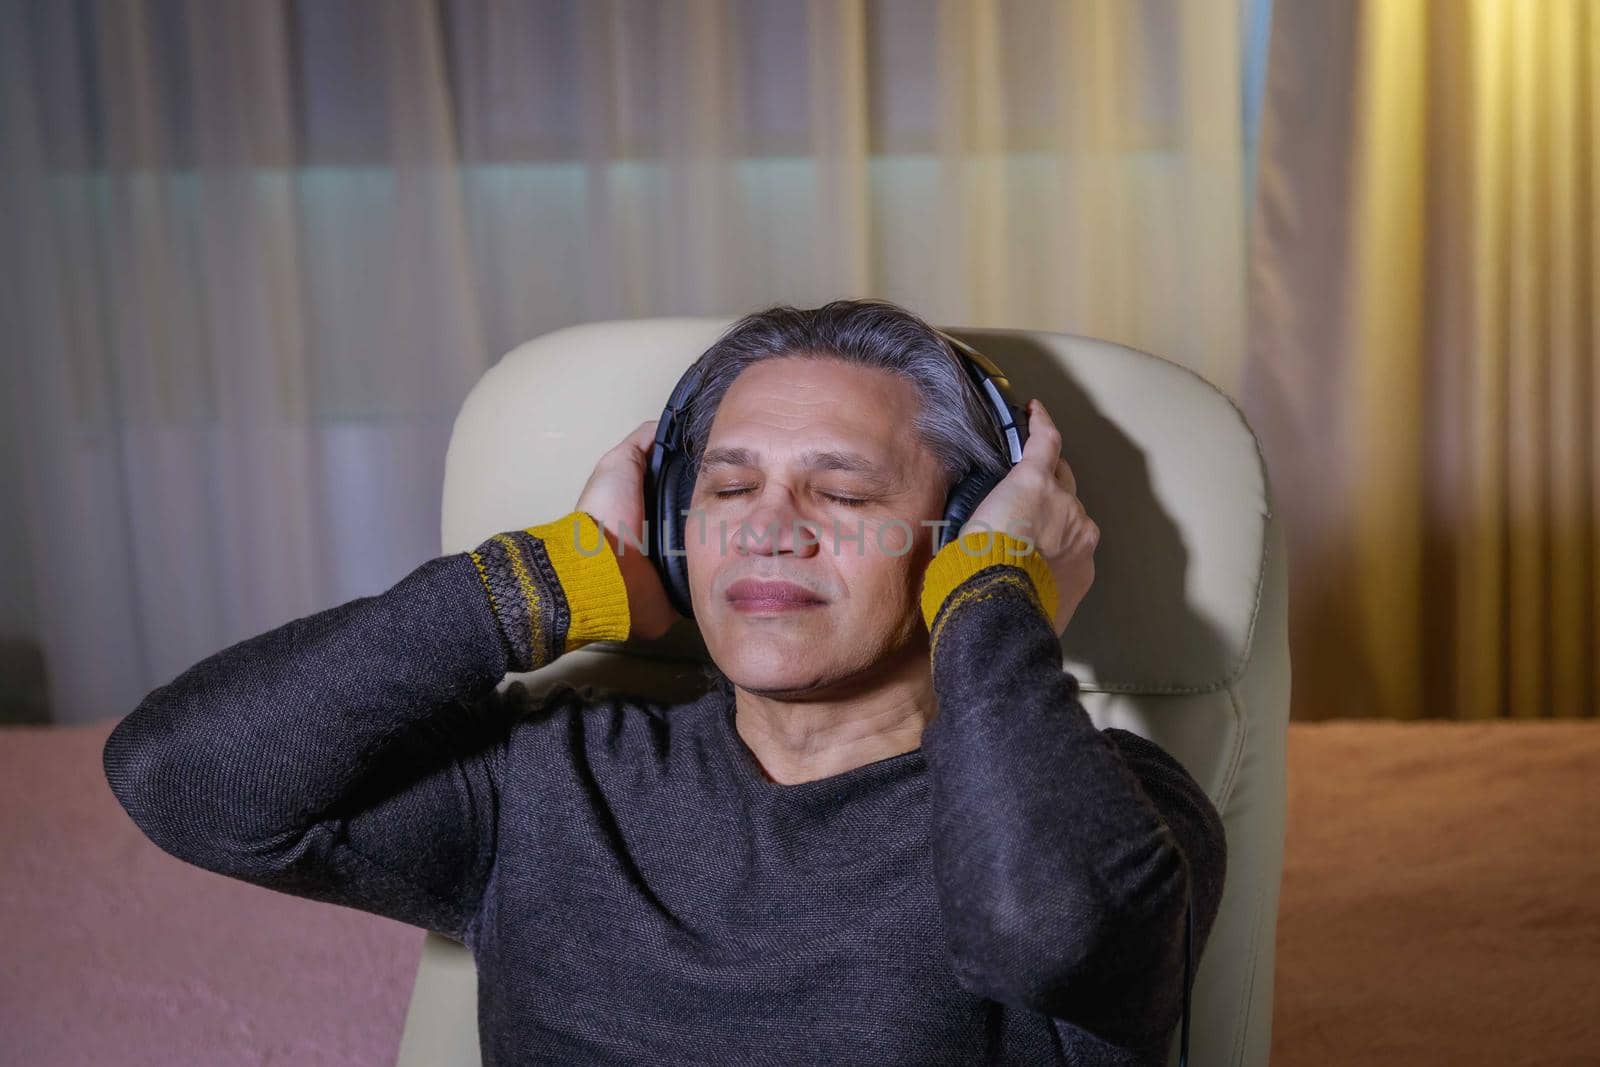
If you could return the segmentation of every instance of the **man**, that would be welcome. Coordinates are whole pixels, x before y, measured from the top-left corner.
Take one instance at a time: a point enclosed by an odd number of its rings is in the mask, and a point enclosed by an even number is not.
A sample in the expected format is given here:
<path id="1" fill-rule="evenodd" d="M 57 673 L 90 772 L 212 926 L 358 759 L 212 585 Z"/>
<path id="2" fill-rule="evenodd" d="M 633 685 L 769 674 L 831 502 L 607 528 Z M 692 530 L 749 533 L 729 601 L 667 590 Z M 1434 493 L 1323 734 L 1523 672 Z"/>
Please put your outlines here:
<path id="1" fill-rule="evenodd" d="M 672 707 L 644 698 L 585 698 L 568 686 L 517 712 L 494 694 L 506 672 L 531 670 L 590 640 L 661 636 L 675 617 L 658 575 L 633 542 L 644 529 L 643 475 L 654 424 L 645 423 L 599 461 L 572 514 L 424 564 L 387 592 L 314 615 L 220 652 L 151 694 L 108 738 L 105 773 L 131 818 L 162 848 L 196 865 L 274 889 L 383 914 L 459 939 L 476 954 L 485 1063 L 864 1064 L 1162 1064 L 1182 1007 L 1186 892 L 1194 889 L 1198 957 L 1219 907 L 1227 861 L 1223 826 L 1202 788 L 1161 748 L 1127 731 L 1094 728 L 1061 661 L 1059 638 L 1091 583 L 1098 529 L 1085 513 L 1049 413 L 1032 401 L 1025 455 L 979 506 L 962 537 L 932 551 L 947 489 L 967 466 L 1001 466 L 979 406 L 939 334 L 907 311 L 878 301 L 842 301 L 816 309 L 775 308 L 743 319 L 706 352 L 688 440 L 697 473 L 686 547 L 693 611 L 720 677 L 704 696 Z"/>

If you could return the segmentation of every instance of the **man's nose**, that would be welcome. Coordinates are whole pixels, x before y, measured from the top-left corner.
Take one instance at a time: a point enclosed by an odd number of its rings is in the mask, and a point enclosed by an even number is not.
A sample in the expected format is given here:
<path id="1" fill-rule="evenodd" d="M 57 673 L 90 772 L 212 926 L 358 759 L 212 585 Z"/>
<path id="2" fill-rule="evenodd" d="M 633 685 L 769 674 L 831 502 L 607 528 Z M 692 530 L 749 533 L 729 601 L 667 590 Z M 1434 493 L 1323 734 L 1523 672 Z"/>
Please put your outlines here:
<path id="1" fill-rule="evenodd" d="M 771 494 L 753 511 L 742 520 L 734 540 L 740 551 L 747 554 L 768 555 L 788 554 L 803 557 L 813 556 L 819 551 L 820 527 L 815 521 L 806 519 L 794 505 L 792 496 L 786 491 Z"/>

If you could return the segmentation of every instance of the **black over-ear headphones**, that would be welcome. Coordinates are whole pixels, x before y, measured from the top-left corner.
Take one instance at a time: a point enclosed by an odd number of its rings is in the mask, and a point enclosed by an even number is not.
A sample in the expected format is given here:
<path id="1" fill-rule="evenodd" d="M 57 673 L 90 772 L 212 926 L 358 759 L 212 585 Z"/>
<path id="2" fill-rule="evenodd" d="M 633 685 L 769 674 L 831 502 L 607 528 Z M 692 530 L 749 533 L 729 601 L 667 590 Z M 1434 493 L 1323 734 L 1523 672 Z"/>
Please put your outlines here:
<path id="1" fill-rule="evenodd" d="M 703 364 L 699 359 L 680 377 L 658 422 L 646 474 L 645 491 L 647 550 L 674 607 L 686 618 L 693 618 L 685 554 L 685 527 L 696 476 L 684 439 L 687 405 L 699 385 Z M 1027 437 L 1027 418 L 1022 406 L 1012 403 L 1009 380 L 1001 369 L 985 356 L 952 336 L 939 331 L 965 370 L 1001 434 L 1007 452 L 1007 469 L 1019 463 Z M 947 496 L 943 526 L 937 528 L 935 549 L 951 541 L 986 495 L 1003 476 L 973 470 L 960 478 Z"/>

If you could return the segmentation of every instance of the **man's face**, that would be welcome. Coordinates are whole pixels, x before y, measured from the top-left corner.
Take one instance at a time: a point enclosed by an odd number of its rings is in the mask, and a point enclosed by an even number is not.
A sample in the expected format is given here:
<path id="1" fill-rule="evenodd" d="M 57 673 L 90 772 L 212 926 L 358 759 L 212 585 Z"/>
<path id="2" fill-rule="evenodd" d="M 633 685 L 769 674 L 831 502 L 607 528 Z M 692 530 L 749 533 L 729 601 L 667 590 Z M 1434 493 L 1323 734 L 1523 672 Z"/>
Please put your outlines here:
<path id="1" fill-rule="evenodd" d="M 942 469 L 911 428 L 920 402 L 914 385 L 889 371 L 854 366 L 833 358 L 777 357 L 746 368 L 726 392 L 711 427 L 685 530 L 686 559 L 695 616 L 712 658 L 732 682 L 748 691 L 774 696 L 840 695 L 859 685 L 890 657 L 927 644 L 917 597 L 930 556 L 933 531 L 922 522 L 942 517 L 945 487 Z M 787 582 L 799 590 L 768 585 Z"/>

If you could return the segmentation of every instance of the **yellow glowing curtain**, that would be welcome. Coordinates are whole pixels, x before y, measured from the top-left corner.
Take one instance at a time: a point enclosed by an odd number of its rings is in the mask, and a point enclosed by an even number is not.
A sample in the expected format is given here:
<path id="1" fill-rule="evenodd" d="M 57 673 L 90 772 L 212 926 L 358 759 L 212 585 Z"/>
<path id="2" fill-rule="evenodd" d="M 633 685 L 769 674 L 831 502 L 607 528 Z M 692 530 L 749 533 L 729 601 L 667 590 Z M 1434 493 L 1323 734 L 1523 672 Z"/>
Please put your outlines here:
<path id="1" fill-rule="evenodd" d="M 1571 0 L 1385 1 L 1276 5 L 1252 250 L 1251 343 L 1243 402 L 1266 442 L 1279 497 L 1290 526 L 1296 717 L 1594 717 L 1600 688 L 1600 447 L 1595 350 L 1600 273 L 1600 4 Z"/>

